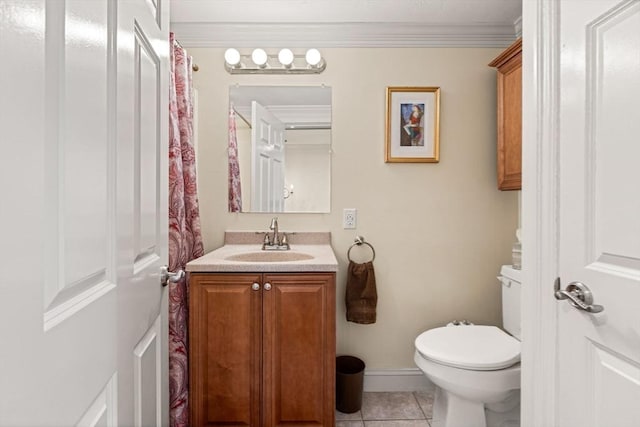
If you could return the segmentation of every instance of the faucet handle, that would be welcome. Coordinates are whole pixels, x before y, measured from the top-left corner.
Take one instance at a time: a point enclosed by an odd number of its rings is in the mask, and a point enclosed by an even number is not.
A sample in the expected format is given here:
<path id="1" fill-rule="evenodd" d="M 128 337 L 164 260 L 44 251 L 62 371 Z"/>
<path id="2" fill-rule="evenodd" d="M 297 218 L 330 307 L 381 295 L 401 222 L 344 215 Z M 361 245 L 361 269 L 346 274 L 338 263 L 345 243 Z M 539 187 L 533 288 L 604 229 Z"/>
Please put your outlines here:
<path id="1" fill-rule="evenodd" d="M 289 247 L 288 238 L 288 237 L 286 233 L 282 233 L 282 235 L 280 245 Z"/>
<path id="2" fill-rule="evenodd" d="M 265 245 L 269 245 L 271 244 L 270 240 L 269 235 L 268 233 L 265 233 L 263 241 L 264 246 Z"/>

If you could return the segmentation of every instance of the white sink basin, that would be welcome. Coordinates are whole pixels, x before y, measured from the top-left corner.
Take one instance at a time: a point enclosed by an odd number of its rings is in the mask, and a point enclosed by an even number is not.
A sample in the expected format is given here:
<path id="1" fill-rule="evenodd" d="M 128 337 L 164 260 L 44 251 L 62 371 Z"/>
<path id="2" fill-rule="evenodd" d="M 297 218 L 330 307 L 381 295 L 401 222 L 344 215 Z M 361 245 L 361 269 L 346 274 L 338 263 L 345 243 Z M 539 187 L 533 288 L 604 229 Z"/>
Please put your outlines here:
<path id="1" fill-rule="evenodd" d="M 316 258 L 312 255 L 300 252 L 290 251 L 258 251 L 254 252 L 249 252 L 232 255 L 223 258 L 228 261 L 249 262 L 287 262 L 309 260 Z"/>

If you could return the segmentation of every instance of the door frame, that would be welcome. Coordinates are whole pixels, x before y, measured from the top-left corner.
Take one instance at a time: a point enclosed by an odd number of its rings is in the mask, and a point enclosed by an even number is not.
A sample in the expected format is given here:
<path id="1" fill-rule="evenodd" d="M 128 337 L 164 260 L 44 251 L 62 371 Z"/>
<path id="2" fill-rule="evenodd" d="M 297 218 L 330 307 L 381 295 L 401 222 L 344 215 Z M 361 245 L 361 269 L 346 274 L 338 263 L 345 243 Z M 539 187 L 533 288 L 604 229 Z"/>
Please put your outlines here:
<path id="1" fill-rule="evenodd" d="M 522 327 L 523 334 L 522 351 L 522 427 L 557 426 L 556 404 L 557 365 L 557 321 L 556 301 L 553 297 L 553 284 L 559 272 L 559 169 L 560 45 L 560 2 L 547 0 L 523 0 L 523 150 L 523 181 L 522 204 L 523 258 Z"/>

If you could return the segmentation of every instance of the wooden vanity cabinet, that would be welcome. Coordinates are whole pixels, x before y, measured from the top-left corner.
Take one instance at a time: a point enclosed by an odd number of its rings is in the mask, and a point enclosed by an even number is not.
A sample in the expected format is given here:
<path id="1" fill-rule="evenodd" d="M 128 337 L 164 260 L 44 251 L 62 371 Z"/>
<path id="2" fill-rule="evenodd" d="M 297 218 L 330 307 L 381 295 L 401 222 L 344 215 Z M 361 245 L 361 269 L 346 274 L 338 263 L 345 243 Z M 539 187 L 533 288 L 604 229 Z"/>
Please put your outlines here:
<path id="1" fill-rule="evenodd" d="M 522 39 L 519 39 L 488 65 L 497 68 L 497 169 L 498 189 L 503 190 L 521 190 L 522 154 Z"/>
<path id="2" fill-rule="evenodd" d="M 287 426 L 334 426 L 335 386 L 335 272 L 321 273 L 191 273 L 189 303 L 190 373 L 191 426 L 247 426 L 264 427 Z"/>

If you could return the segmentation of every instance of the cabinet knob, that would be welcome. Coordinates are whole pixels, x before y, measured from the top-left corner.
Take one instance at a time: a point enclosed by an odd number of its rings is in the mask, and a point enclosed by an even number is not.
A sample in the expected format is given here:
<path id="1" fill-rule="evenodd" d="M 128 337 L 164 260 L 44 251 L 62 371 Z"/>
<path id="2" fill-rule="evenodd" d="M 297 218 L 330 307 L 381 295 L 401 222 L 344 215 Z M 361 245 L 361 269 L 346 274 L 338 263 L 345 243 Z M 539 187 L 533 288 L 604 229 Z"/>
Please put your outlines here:
<path id="1" fill-rule="evenodd" d="M 269 291 L 271 288 L 272 287 L 270 283 L 265 283 L 264 285 L 264 289 L 267 291 Z"/>
<path id="2" fill-rule="evenodd" d="M 257 291 L 260 289 L 260 285 L 257 283 L 253 283 L 252 286 L 252 290 Z"/>

